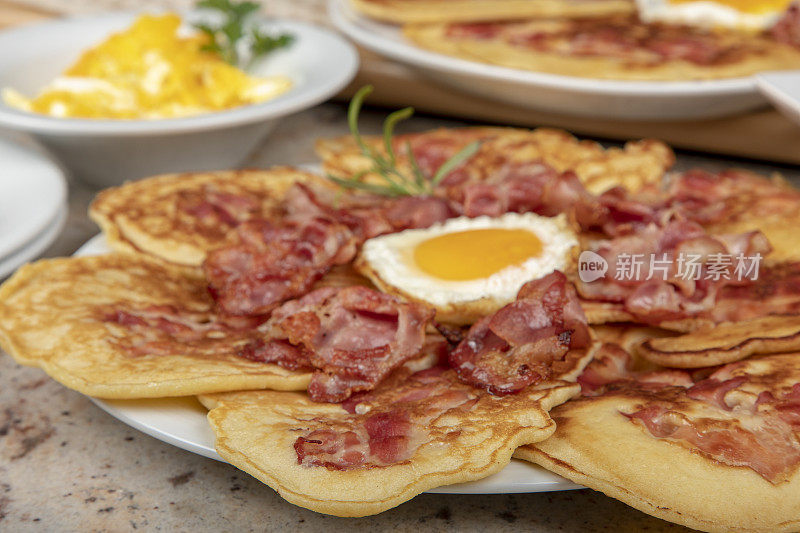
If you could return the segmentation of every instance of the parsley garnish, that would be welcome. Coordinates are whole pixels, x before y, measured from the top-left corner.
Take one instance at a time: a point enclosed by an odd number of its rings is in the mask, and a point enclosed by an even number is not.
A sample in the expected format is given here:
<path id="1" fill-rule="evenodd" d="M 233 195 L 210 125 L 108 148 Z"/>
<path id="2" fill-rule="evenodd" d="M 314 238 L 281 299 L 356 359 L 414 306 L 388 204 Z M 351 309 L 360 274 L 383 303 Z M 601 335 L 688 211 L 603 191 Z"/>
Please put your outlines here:
<path id="1" fill-rule="evenodd" d="M 275 36 L 265 33 L 251 22 L 252 17 L 259 9 L 258 3 L 248 1 L 238 2 L 231 0 L 199 0 L 196 4 L 196 8 L 216 11 L 220 15 L 221 21 L 217 23 L 205 22 L 198 22 L 193 25 L 208 37 L 208 42 L 201 47 L 205 51 L 219 54 L 223 60 L 232 65 L 247 67 L 257 58 L 266 55 L 275 50 L 287 46 L 293 42 L 294 38 L 291 34 L 282 34 Z M 249 52 L 246 62 L 243 66 L 241 54 L 243 47 Z"/>
<path id="2" fill-rule="evenodd" d="M 412 116 L 414 109 L 409 107 L 391 113 L 385 120 L 383 126 L 383 142 L 386 154 L 385 156 L 372 148 L 365 143 L 358 129 L 358 117 L 365 99 L 373 90 L 373 86 L 365 86 L 360 89 L 351 100 L 348 111 L 348 123 L 350 131 L 362 154 L 372 162 L 371 168 L 347 178 L 337 177 L 329 174 L 328 179 L 345 188 L 362 190 L 376 194 L 393 197 L 404 196 L 431 195 L 442 180 L 453 170 L 476 153 L 480 145 L 479 141 L 472 142 L 442 164 L 430 179 L 421 171 L 409 143 L 404 146 L 409 165 L 409 169 L 402 169 L 397 167 L 397 156 L 393 147 L 394 129 L 397 123 Z M 361 181 L 366 174 L 378 174 L 384 183 L 373 183 Z"/>

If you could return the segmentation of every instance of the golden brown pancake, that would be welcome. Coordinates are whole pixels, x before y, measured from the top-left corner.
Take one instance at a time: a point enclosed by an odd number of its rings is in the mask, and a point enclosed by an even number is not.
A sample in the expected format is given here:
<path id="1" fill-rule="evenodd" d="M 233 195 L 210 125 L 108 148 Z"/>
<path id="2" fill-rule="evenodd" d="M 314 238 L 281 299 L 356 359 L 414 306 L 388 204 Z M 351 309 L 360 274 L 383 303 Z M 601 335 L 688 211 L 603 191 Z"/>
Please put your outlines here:
<path id="1" fill-rule="evenodd" d="M 479 150 L 466 164 L 468 174 L 475 179 L 485 179 L 508 163 L 523 163 L 542 162 L 561 172 L 573 170 L 589 191 L 596 194 L 617 186 L 622 186 L 633 191 L 647 184 L 660 183 L 665 171 L 674 164 L 674 155 L 670 148 L 658 141 L 648 140 L 629 142 L 622 148 L 604 148 L 596 142 L 577 139 L 565 131 L 542 128 L 534 130 L 488 127 L 469 128 L 443 128 L 421 133 L 395 136 L 394 144 L 399 167 L 408 169 L 407 143 L 411 144 L 415 152 L 429 150 L 437 158 L 439 154 L 452 155 L 473 141 L 480 140 L 482 144 Z M 332 175 L 348 177 L 372 168 L 369 159 L 365 158 L 351 136 L 316 141 L 316 152 L 323 160 L 324 170 Z M 363 138 L 369 146 L 380 153 L 385 153 L 382 137 L 372 136 Z M 367 174 L 365 181 L 380 179 Z"/>
<path id="2" fill-rule="evenodd" d="M 704 531 L 796 531 L 800 525 L 800 474 L 795 466 L 788 466 L 774 475 L 767 474 L 765 465 L 748 466 L 747 457 L 733 455 L 732 448 L 720 447 L 718 459 L 681 438 L 655 437 L 633 414 L 647 406 L 673 406 L 681 415 L 712 428 L 730 427 L 757 428 L 763 427 L 756 403 L 766 390 L 780 399 L 784 394 L 793 395 L 792 387 L 800 381 L 800 352 L 748 360 L 729 367 L 720 380 L 746 378 L 745 382 L 723 393 L 724 408 L 689 398 L 680 387 L 668 387 L 659 391 L 624 387 L 597 397 L 586 397 L 571 401 L 553 410 L 552 415 L 557 425 L 557 432 L 545 441 L 520 448 L 514 456 L 538 464 L 575 482 L 605 493 L 651 515 Z M 780 463 L 786 455 L 775 451 L 775 446 L 765 446 L 760 453 L 769 452 Z M 782 445 L 799 446 L 796 432 L 793 441 L 781 441 Z"/>
<path id="3" fill-rule="evenodd" d="M 800 50 L 775 40 L 764 34 L 724 29 L 704 30 L 691 27 L 644 23 L 629 15 L 611 15 L 603 17 L 536 19 L 490 23 L 482 27 L 447 23 L 411 24 L 404 27 L 404 35 L 415 44 L 426 49 L 463 59 L 523 70 L 587 78 L 623 80 L 700 80 L 743 77 L 763 71 L 796 69 L 800 64 Z"/>
<path id="4" fill-rule="evenodd" d="M 633 13 L 634 3 L 630 0 L 445 0 L 350 0 L 353 8 L 369 17 L 392 23 L 410 23 L 460 21 L 506 20 L 533 17 L 574 16 L 593 16 L 617 13 Z"/>
<path id="5" fill-rule="evenodd" d="M 163 175 L 127 183 L 101 192 L 90 206 L 89 215 L 103 230 L 110 245 L 117 251 L 145 253 L 172 263 L 193 266 L 201 265 L 207 252 L 228 243 L 235 234 L 232 230 L 237 224 L 253 218 L 269 218 L 279 212 L 283 195 L 295 182 L 331 187 L 327 181 L 315 175 L 289 167 L 276 167 L 268 170 L 247 170 Z"/>
<path id="6" fill-rule="evenodd" d="M 551 435 L 555 428 L 547 412 L 577 394 L 579 388 L 574 381 L 593 355 L 594 346 L 589 350 L 573 351 L 557 371 L 556 378 L 508 396 L 494 396 L 459 382 L 451 369 L 429 368 L 418 375 L 413 372 L 431 366 L 417 361 L 408 363 L 371 392 L 348 405 L 315 403 L 306 394 L 263 391 L 202 395 L 200 401 L 211 409 L 208 417 L 216 436 L 216 449 L 223 458 L 270 486 L 289 502 L 319 512 L 341 516 L 363 516 L 383 512 L 433 487 L 480 479 L 499 471 L 509 462 L 514 449 L 525 443 L 537 442 Z M 381 447 L 380 437 L 402 435 L 403 455 L 385 460 L 371 450 Z M 300 457 L 309 442 L 332 453 Z M 410 420 L 410 431 L 394 424 L 396 420 Z M 342 436 L 348 431 L 357 444 L 346 444 Z M 348 452 L 356 458 L 343 466 L 341 462 Z"/>
<path id="7" fill-rule="evenodd" d="M 21 364 L 40 367 L 59 382 L 82 393 L 103 398 L 125 399 L 193 395 L 202 393 L 253 389 L 304 390 L 310 378 L 310 373 L 288 371 L 279 366 L 251 361 L 236 355 L 239 348 L 257 333 L 250 324 L 224 321 L 215 312 L 202 275 L 198 270 L 162 264 L 140 255 L 112 254 L 103 256 L 45 260 L 24 266 L 0 288 L 0 346 Z"/>
<path id="8" fill-rule="evenodd" d="M 752 355 L 777 353 L 800 350 L 800 316 L 769 316 L 765 317 L 737 322 L 728 322 L 702 327 L 691 332 L 676 336 L 666 336 L 646 339 L 639 342 L 632 348 L 639 356 L 655 364 L 673 368 L 702 368 L 730 363 L 744 359 Z"/>

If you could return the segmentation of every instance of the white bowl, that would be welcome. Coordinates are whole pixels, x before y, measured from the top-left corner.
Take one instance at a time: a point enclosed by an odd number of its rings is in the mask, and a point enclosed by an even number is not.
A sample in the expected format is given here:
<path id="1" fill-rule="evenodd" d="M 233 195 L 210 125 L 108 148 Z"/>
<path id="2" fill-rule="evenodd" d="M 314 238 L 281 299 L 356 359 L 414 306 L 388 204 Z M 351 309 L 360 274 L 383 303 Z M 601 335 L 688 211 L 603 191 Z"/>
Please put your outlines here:
<path id="1" fill-rule="evenodd" d="M 283 74 L 291 78 L 294 84 L 288 92 L 264 103 L 184 118 L 147 120 L 62 119 L 16 110 L 0 102 L 0 127 L 30 133 L 56 156 L 77 177 L 102 186 L 118 184 L 126 180 L 167 172 L 197 171 L 238 167 L 273 127 L 279 118 L 322 102 L 343 88 L 355 75 L 358 65 L 358 54 L 352 45 L 333 32 L 300 22 L 282 20 L 268 23 L 266 28 L 288 32 L 296 37 L 291 46 L 272 54 L 252 69 L 255 75 Z M 136 17 L 136 13 L 114 13 L 64 19 L 0 32 L 0 87 L 12 87 L 26 94 L 34 94 L 73 62 L 82 51 L 100 42 L 110 34 L 127 28 Z"/>
<path id="2" fill-rule="evenodd" d="M 361 15 L 353 10 L 348 0 L 329 0 L 328 7 L 330 16 L 335 26 L 365 48 L 410 66 L 421 74 L 460 90 L 495 100 L 527 108 L 576 116 L 632 120 L 673 120 L 713 118 L 736 114 L 766 105 L 766 100 L 758 91 L 753 77 L 703 81 L 662 82 L 601 80 L 549 74 L 509 68 L 461 59 L 422 49 L 405 39 L 398 26 L 378 22 Z"/>

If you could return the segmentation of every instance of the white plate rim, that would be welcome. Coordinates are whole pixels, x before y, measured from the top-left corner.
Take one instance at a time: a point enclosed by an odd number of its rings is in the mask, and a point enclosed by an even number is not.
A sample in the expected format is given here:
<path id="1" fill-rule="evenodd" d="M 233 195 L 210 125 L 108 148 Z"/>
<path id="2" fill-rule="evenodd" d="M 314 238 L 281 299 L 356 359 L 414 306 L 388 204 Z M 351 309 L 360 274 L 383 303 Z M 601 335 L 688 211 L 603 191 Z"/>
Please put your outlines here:
<path id="1" fill-rule="evenodd" d="M 15 227 L 13 236 L 6 239 L 0 251 L 0 263 L 21 252 L 23 248 L 32 245 L 52 224 L 61 211 L 67 200 L 67 187 L 66 178 L 60 167 L 40 149 L 32 144 L 25 143 L 13 136 L 8 136 L 0 132 L 0 145 L 14 154 L 14 164 L 37 166 L 37 179 L 40 186 L 53 189 L 52 193 L 48 193 L 48 202 L 43 210 L 39 203 L 34 210 L 32 205 L 30 211 L 32 215 L 24 228 Z M 6 176 L 0 179 L 12 180 L 16 183 L 24 183 L 31 179 L 31 175 L 23 175 L 18 177 Z"/>
<path id="2" fill-rule="evenodd" d="M 179 118 L 146 120 L 63 119 L 16 110 L 0 102 L 0 125 L 14 129 L 43 134 L 69 134 L 78 136 L 95 135 L 145 135 L 190 133 L 230 127 L 278 118 L 307 108 L 324 101 L 344 88 L 356 74 L 359 63 L 359 56 L 353 45 L 333 31 L 308 23 L 286 19 L 272 19 L 264 23 L 292 33 L 300 40 L 312 37 L 326 42 L 318 52 L 324 57 L 316 59 L 332 62 L 337 65 L 334 76 L 330 76 L 317 85 L 300 84 L 275 98 L 265 102 L 224 111 Z M 0 47 L 13 48 L 15 42 L 23 42 L 48 29 L 54 31 L 74 24 L 117 23 L 133 20 L 140 12 L 122 11 L 90 15 L 76 16 L 0 31 Z"/>
<path id="3" fill-rule="evenodd" d="M 403 39 L 396 27 L 368 19 L 354 11 L 347 0 L 328 0 L 328 13 L 334 25 L 359 44 L 373 51 L 404 63 L 427 68 L 443 70 L 452 73 L 528 85 L 532 87 L 543 87 L 569 90 L 581 93 L 623 96 L 672 97 L 688 97 L 706 95 L 732 95 L 755 94 L 757 90 L 754 76 L 716 80 L 676 81 L 640 81 L 604 80 L 535 72 L 470 61 L 422 49 Z"/>
<path id="4" fill-rule="evenodd" d="M 503 470 L 489 477 L 475 481 L 438 487 L 426 492 L 444 494 L 504 494 L 550 492 L 580 489 L 584 488 L 533 464 L 520 460 L 514 459 Z M 211 459 L 225 462 L 218 454 L 211 443 L 191 439 L 150 421 L 136 414 L 146 409 L 146 405 L 155 400 L 105 400 L 89 397 L 94 404 L 107 413 L 125 424 L 158 440 Z M 75 252 L 74 256 L 97 255 L 111 251 L 101 233 L 90 239 Z M 169 409 L 180 409 L 180 404 L 186 402 L 185 398 L 158 400 Z M 531 479 L 531 473 L 535 473 L 537 478 Z M 212 434 L 209 426 L 207 434 Z"/>
<path id="5" fill-rule="evenodd" d="M 39 234 L 22 248 L 7 257 L 0 259 L 0 279 L 5 278 L 16 270 L 20 266 L 38 257 L 59 237 L 68 217 L 68 207 L 65 202 L 59 209 L 47 227 Z"/>

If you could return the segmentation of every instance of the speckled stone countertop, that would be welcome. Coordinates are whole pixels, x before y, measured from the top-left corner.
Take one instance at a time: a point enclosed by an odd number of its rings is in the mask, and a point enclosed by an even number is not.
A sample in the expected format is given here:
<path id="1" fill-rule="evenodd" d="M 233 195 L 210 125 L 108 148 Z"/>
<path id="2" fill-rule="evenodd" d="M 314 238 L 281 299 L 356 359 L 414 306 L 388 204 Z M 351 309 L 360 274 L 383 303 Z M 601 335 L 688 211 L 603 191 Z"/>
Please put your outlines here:
<path id="1" fill-rule="evenodd" d="M 86 397 L 62 387 L 37 369 L 19 367 L 4 353 L 0 357 L 0 531 L 127 531 L 131 530 L 220 531 L 286 530 L 297 531 L 438 531 L 443 530 L 476 531 L 677 531 L 681 528 L 643 514 L 601 494 L 588 490 L 536 494 L 471 496 L 449 495 L 424 495 L 378 516 L 360 519 L 342 519 L 316 514 L 283 501 L 273 490 L 231 466 L 186 452 L 137 432 L 98 409 Z M 313 162 L 313 138 L 346 133 L 343 105 L 325 104 L 286 119 L 250 160 L 248 166 Z M 69 255 L 98 230 L 84 213 L 96 190 L 73 179 L 70 184 L 70 215 L 65 231 L 46 256 Z M 679 154 L 679 165 L 718 168 L 734 164 L 765 172 L 780 171 L 794 179 L 800 179 L 800 170 L 719 160 L 695 155 Z M 421 116 L 409 122 L 411 131 L 459 123 Z M 383 112 L 365 111 L 363 116 L 364 132 L 377 132 Z"/>

